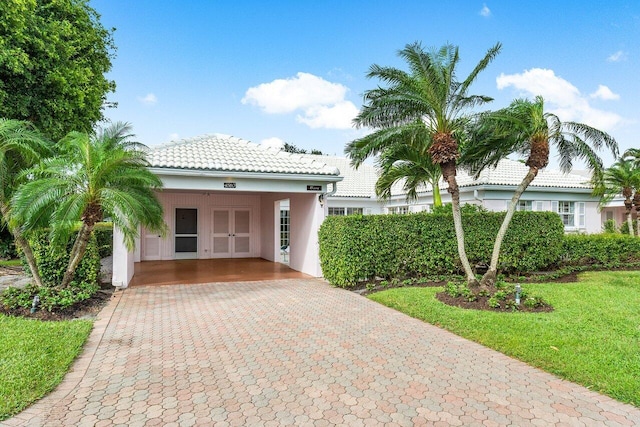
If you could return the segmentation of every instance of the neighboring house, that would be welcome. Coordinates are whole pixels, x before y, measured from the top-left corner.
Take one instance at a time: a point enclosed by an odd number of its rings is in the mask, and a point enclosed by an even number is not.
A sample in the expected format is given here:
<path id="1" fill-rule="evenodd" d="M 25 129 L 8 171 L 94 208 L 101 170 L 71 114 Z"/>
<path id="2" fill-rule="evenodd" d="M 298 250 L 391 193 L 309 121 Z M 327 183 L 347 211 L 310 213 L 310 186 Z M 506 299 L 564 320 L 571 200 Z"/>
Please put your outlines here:
<path id="1" fill-rule="evenodd" d="M 391 200 L 384 202 L 375 197 L 376 170 L 373 165 L 363 164 L 357 170 L 351 167 L 348 159 L 321 155 L 293 154 L 262 146 L 227 135 L 213 134 L 170 143 L 152 149 L 149 154 L 151 170 L 159 176 L 165 186 L 158 196 L 163 205 L 168 232 L 165 237 L 142 230 L 135 249 L 130 252 L 124 247 L 119 230 L 114 231 L 114 268 L 112 281 L 115 286 L 126 287 L 133 276 L 135 262 L 157 260 L 257 257 L 276 262 L 287 262 L 292 269 L 317 277 L 322 275 L 318 254 L 318 230 L 327 215 L 399 213 L 429 211 L 433 204 L 431 188 L 427 185 L 419 194 L 418 200 L 408 203 L 399 183 L 393 188 Z M 568 232 L 599 232 L 605 219 L 612 218 L 621 223 L 624 214 L 614 200 L 612 206 L 600 213 L 586 175 L 561 173 L 555 170 L 544 169 L 521 197 L 519 209 L 558 212 Z M 458 176 L 461 202 L 481 205 L 491 211 L 503 211 L 528 168 L 516 161 L 504 160 L 495 168 L 486 169 L 476 180 L 460 170 Z M 443 182 L 441 192 L 444 204 L 451 200 Z"/>
<path id="2" fill-rule="evenodd" d="M 543 169 L 526 190 L 519 201 L 518 210 L 543 211 L 550 211 L 558 213 L 562 219 L 567 232 L 580 232 L 593 233 L 600 232 L 602 228 L 602 216 L 598 208 L 599 198 L 591 196 L 592 188 L 585 174 L 573 173 L 565 174 L 557 170 Z M 491 211 L 505 211 L 516 188 L 528 171 L 528 167 L 521 162 L 505 159 L 494 168 L 486 168 L 476 180 L 464 171 L 458 171 L 457 177 L 460 190 L 461 204 L 473 204 L 480 205 Z M 400 213 L 430 211 L 433 205 L 432 190 L 430 185 L 426 185 L 424 189 L 418 193 L 418 200 L 408 203 L 399 185 L 392 189 L 392 196 L 386 205 L 387 213 Z M 450 203 L 450 195 L 446 190 L 447 186 L 442 180 L 440 186 L 443 203 Z"/>

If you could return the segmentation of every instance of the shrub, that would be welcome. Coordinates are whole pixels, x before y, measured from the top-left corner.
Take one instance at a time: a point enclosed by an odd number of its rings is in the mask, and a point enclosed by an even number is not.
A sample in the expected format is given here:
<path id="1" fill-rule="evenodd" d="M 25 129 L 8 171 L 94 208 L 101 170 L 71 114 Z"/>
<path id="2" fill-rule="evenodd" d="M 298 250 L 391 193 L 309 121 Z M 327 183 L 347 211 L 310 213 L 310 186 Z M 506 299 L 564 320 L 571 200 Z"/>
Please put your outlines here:
<path id="1" fill-rule="evenodd" d="M 629 235 L 629 226 L 627 221 L 625 220 L 620 226 L 619 231 L 620 233 L 625 235 Z M 632 227 L 634 232 L 634 235 L 637 235 L 638 228 L 637 227 L 637 221 L 634 220 L 632 223 Z"/>
<path id="2" fill-rule="evenodd" d="M 105 222 L 96 224 L 96 228 L 94 230 L 94 235 L 96 236 L 97 244 L 99 255 L 101 259 L 113 255 L 113 224 L 109 222 Z"/>
<path id="3" fill-rule="evenodd" d="M 13 238 L 9 232 L 4 227 L 3 229 L 0 224 L 0 259 L 13 259 L 17 257 L 17 254 Z"/>
<path id="4" fill-rule="evenodd" d="M 566 235 L 564 239 L 564 244 L 562 262 L 564 265 L 575 266 L 581 266 L 598 265 L 604 267 L 620 267 L 630 264 L 640 262 L 640 239 L 635 237 L 622 234 L 597 234 L 593 235 Z"/>
<path id="5" fill-rule="evenodd" d="M 324 276 L 332 284 L 343 287 L 353 286 L 359 281 L 379 277 L 384 278 L 449 274 L 460 270 L 452 215 L 419 213 L 407 215 L 335 216 L 326 218 L 319 231 L 320 258 Z M 562 250 L 563 226 L 558 214 L 547 212 L 516 212 L 504 241 L 500 261 L 500 269 L 509 272 L 527 272 L 545 268 L 558 262 Z M 467 254 L 472 265 L 489 261 L 495 237 L 504 216 L 503 212 L 476 212 L 463 215 Z"/>
<path id="6" fill-rule="evenodd" d="M 40 307 L 48 311 L 54 311 L 67 308 L 77 303 L 91 298 L 99 289 L 100 258 L 95 236 L 92 236 L 84 256 L 75 273 L 74 279 L 68 288 L 61 289 L 56 286 L 61 282 L 68 264 L 70 250 L 74 239 L 70 239 L 66 249 L 54 248 L 50 246 L 47 233 L 43 231 L 34 233 L 29 239 L 40 273 L 44 286 L 40 288 L 33 285 L 28 285 L 23 289 L 9 288 L 0 295 L 0 303 L 7 309 L 30 308 L 33 299 L 37 294 L 40 299 Z M 28 271 L 26 265 L 24 271 Z"/>
<path id="7" fill-rule="evenodd" d="M 612 219 L 608 220 L 606 220 L 603 224 L 602 229 L 603 227 L 603 232 L 606 233 L 613 234 L 618 233 L 618 228 L 616 224 L 616 221 Z"/>

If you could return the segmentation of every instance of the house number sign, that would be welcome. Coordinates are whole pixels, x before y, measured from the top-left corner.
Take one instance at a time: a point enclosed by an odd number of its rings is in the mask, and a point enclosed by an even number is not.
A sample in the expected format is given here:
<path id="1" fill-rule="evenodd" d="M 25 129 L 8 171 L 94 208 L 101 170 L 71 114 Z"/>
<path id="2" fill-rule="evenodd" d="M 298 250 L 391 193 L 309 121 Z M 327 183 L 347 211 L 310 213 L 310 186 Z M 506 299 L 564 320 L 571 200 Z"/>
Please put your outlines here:
<path id="1" fill-rule="evenodd" d="M 320 191 L 322 190 L 322 186 L 320 185 L 307 185 L 306 187 L 307 191 Z"/>
<path id="2" fill-rule="evenodd" d="M 234 182 L 224 182 L 223 184 L 223 188 L 228 189 L 235 189 L 236 187 L 236 183 Z"/>

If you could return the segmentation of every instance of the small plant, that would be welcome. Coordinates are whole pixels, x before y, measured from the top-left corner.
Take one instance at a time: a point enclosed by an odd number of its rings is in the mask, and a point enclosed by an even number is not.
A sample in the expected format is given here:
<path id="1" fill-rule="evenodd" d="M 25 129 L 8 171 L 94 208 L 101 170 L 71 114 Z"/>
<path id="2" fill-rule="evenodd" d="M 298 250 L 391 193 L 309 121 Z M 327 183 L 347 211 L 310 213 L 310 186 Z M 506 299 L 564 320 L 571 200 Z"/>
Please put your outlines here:
<path id="1" fill-rule="evenodd" d="M 542 307 L 546 305 L 547 305 L 543 298 L 539 297 L 527 297 L 524 301 L 524 306 L 528 308 L 535 308 Z"/>
<path id="2" fill-rule="evenodd" d="M 500 302 L 495 296 L 490 297 L 487 302 L 487 303 L 489 307 L 496 309 L 501 307 Z"/>
<path id="3" fill-rule="evenodd" d="M 371 292 L 372 291 L 374 290 L 376 286 L 375 283 L 367 283 L 366 286 L 367 291 Z"/>
<path id="4" fill-rule="evenodd" d="M 380 282 L 380 286 L 384 288 L 385 288 L 389 286 L 389 282 L 387 280 L 383 280 Z"/>
<path id="5" fill-rule="evenodd" d="M 410 286 L 414 284 L 414 280 L 410 278 L 403 280 L 402 283 L 403 286 Z"/>
<path id="6" fill-rule="evenodd" d="M 459 296 L 460 295 L 459 291 L 459 287 L 456 283 L 452 282 L 448 282 L 445 287 L 445 293 L 454 298 Z"/>

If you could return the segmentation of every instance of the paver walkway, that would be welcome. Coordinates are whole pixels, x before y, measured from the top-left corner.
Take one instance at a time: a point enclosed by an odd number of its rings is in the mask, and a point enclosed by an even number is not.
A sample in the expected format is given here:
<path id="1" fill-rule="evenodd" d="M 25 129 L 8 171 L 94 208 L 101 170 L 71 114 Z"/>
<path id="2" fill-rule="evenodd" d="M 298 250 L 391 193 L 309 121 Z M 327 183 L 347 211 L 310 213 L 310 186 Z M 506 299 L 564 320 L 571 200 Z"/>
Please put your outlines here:
<path id="1" fill-rule="evenodd" d="M 119 294 L 101 314 L 85 352 L 58 390 L 5 424 L 9 425 L 68 426 L 94 426 L 291 425 L 542 425 L 640 425 L 640 410 L 557 378 L 494 351 L 340 289 L 335 289 L 317 279 L 224 283 L 131 288 Z"/>

